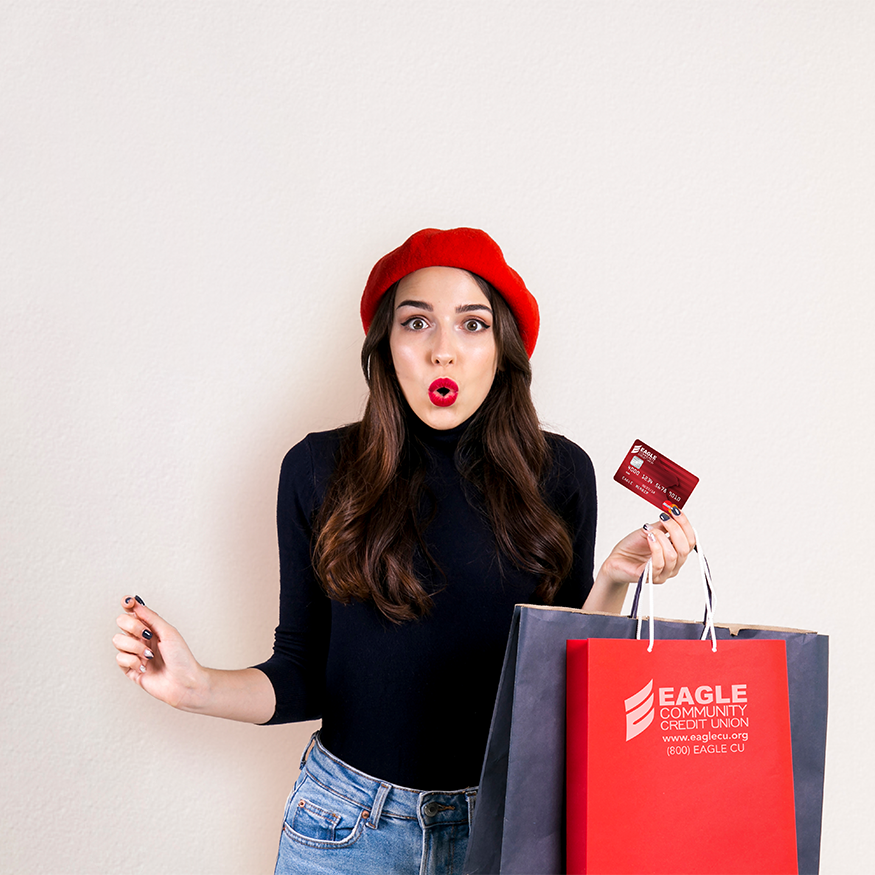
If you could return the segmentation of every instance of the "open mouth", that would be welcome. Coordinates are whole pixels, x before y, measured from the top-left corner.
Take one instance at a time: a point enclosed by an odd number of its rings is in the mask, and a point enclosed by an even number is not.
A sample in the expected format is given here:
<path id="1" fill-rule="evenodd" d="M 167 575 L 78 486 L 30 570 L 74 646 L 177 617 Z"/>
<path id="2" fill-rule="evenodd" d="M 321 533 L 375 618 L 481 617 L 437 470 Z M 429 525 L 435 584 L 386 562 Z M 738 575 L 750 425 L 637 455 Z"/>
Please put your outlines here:
<path id="1" fill-rule="evenodd" d="M 459 389 L 457 384 L 452 380 L 448 378 L 438 378 L 430 384 L 428 390 L 429 398 L 432 404 L 439 407 L 447 407 L 452 405 L 457 398 Z"/>

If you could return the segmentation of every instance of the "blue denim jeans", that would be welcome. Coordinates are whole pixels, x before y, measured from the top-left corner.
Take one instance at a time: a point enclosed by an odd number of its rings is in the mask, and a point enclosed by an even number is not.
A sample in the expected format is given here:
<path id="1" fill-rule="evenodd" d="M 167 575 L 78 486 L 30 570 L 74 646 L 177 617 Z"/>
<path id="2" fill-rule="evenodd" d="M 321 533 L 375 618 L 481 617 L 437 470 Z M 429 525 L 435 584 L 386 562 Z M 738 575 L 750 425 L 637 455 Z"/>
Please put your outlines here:
<path id="1" fill-rule="evenodd" d="M 397 786 L 369 776 L 349 766 L 329 753 L 321 744 L 317 732 L 304 754 L 299 775 L 286 806 L 275 875 L 462 875 L 465 855 L 477 788 L 448 792 L 425 792 Z"/>

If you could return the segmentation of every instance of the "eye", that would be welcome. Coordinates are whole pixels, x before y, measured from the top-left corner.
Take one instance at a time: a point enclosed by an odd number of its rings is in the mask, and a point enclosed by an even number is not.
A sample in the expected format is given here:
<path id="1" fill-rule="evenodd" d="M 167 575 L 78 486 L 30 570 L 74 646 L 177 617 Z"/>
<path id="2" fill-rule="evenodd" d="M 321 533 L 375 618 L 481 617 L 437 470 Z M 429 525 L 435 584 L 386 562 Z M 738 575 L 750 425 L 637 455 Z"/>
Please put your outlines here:
<path id="1" fill-rule="evenodd" d="M 463 324 L 464 330 L 472 333 L 487 330 L 490 326 L 481 320 L 472 318 L 466 320 Z"/>
<path id="2" fill-rule="evenodd" d="M 421 331 L 427 327 L 427 323 L 423 318 L 416 316 L 418 317 L 412 317 L 401 323 L 403 327 L 415 331 Z"/>

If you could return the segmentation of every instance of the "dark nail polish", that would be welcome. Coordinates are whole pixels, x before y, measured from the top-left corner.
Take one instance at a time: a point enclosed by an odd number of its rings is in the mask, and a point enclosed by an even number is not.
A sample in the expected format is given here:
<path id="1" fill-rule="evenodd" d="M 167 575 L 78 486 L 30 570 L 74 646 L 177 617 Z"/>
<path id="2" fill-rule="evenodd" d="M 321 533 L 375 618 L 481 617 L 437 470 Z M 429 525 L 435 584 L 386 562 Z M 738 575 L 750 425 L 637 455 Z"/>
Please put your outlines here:
<path id="1" fill-rule="evenodd" d="M 669 515 L 663 512 L 659 514 L 659 519 L 664 522 L 669 520 L 670 519 Z"/>
<path id="2" fill-rule="evenodd" d="M 131 601 L 131 597 L 127 597 L 124 602 L 126 605 L 130 603 Z"/>
<path id="3" fill-rule="evenodd" d="M 152 639 L 153 635 L 151 631 L 147 629 L 146 629 L 142 632 L 142 636 L 146 639 Z"/>
<path id="4" fill-rule="evenodd" d="M 134 597 L 139 604 L 143 606 L 145 606 L 145 602 L 141 599 L 139 595 L 135 595 L 135 597 Z"/>
<path id="5" fill-rule="evenodd" d="M 675 505 L 673 506 L 672 507 L 672 514 L 676 516 L 680 516 L 682 512 L 681 513 L 681 509 L 677 506 Z"/>
<path id="6" fill-rule="evenodd" d="M 650 524 L 649 523 L 645 523 L 642 527 L 645 532 L 649 531 L 650 528 Z"/>
<path id="7" fill-rule="evenodd" d="M 152 659 L 154 658 L 154 654 L 148 649 L 146 649 L 144 653 L 145 657 L 148 659 Z"/>

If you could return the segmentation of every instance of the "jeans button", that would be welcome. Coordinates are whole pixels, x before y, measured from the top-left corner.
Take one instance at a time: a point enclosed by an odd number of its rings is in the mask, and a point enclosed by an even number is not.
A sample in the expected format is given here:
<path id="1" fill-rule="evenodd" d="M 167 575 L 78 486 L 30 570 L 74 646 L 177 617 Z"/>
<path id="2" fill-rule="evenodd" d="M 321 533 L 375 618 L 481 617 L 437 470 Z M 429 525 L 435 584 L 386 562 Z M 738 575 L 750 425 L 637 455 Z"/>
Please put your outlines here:
<path id="1" fill-rule="evenodd" d="M 423 813 L 429 817 L 433 817 L 441 811 L 443 807 L 435 802 L 431 802 L 426 804 L 423 808 Z"/>

